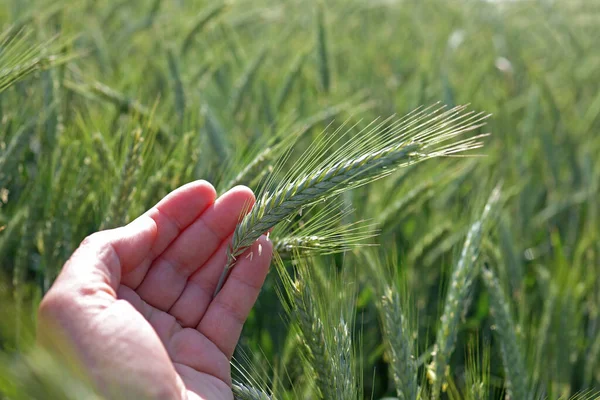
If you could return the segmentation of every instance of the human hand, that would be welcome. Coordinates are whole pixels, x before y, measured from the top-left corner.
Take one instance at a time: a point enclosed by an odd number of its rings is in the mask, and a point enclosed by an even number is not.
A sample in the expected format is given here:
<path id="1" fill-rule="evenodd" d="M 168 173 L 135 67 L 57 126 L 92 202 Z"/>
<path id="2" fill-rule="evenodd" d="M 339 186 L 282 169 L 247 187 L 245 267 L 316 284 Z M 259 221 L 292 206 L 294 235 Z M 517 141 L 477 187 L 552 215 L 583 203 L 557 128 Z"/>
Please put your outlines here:
<path id="1" fill-rule="evenodd" d="M 100 394 L 109 398 L 212 399 L 232 399 L 230 361 L 245 321 L 265 279 L 272 255 L 272 244 L 264 235 L 240 258 L 217 297 L 212 296 L 226 261 L 226 250 L 241 213 L 255 200 L 252 192 L 246 187 L 236 187 L 217 199 L 214 188 L 206 181 L 196 181 L 180 188 L 169 194 L 153 208 L 126 226 L 96 233 L 85 239 L 69 260 L 40 305 L 38 321 L 38 339 L 41 344 L 64 357 L 74 360 L 77 370 L 90 380 Z"/>

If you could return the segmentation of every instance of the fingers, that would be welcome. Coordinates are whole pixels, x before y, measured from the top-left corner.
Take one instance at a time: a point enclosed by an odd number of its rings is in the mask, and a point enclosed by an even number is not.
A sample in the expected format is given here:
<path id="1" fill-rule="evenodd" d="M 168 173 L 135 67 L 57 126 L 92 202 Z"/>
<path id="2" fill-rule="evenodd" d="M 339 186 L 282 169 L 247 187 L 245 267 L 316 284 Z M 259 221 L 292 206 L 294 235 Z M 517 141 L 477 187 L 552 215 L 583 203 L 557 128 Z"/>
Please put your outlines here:
<path id="1" fill-rule="evenodd" d="M 227 250 L 231 241 L 231 235 L 202 267 L 198 270 L 189 278 L 185 288 L 181 295 L 173 305 L 169 311 L 184 327 L 196 327 L 200 321 L 213 299 L 214 292 L 227 260 Z"/>
<path id="2" fill-rule="evenodd" d="M 168 246 L 175 239 L 210 206 L 214 203 L 217 193 L 211 184 L 203 180 L 199 180 L 185 185 L 175 190 L 162 199 L 159 203 L 131 224 L 136 224 L 140 220 L 152 219 L 155 223 L 157 232 L 153 245 L 143 261 L 137 264 L 136 268 L 123 274 L 122 283 L 135 289 L 141 283 L 152 261 L 164 251 Z"/>
<path id="3" fill-rule="evenodd" d="M 215 190 L 210 184 L 204 181 L 197 181 L 181 187 L 167 196 L 151 210 L 124 227 L 98 232 L 85 239 L 66 264 L 53 287 L 55 293 L 57 288 L 71 292 L 85 288 L 88 294 L 103 292 L 113 298 L 117 296 L 115 292 L 120 282 L 143 278 L 145 274 L 144 263 L 163 251 L 172 240 L 203 211 L 214 202 Z"/>
<path id="4" fill-rule="evenodd" d="M 125 227 L 95 233 L 85 239 L 67 262 L 50 290 L 48 294 L 54 297 L 58 295 L 77 298 L 94 296 L 108 300 L 116 298 L 116 291 L 121 279 L 122 273 L 130 270 L 145 258 L 151 247 L 157 233 L 156 225 L 152 219 L 137 221 Z"/>
<path id="5" fill-rule="evenodd" d="M 250 189 L 240 186 L 230 190 L 222 196 L 179 235 L 157 259 L 153 262 L 144 279 L 136 290 L 143 299 L 153 306 L 165 311 L 169 310 L 182 293 L 190 276 L 204 264 L 212 256 L 222 243 L 234 230 L 243 212 L 247 212 L 254 201 L 254 196 Z"/>
<path id="6" fill-rule="evenodd" d="M 272 244 L 264 234 L 246 253 L 240 257 L 222 289 L 210 305 L 197 328 L 200 332 L 214 342 L 228 358 L 232 356 L 246 319 L 258 296 L 267 274 L 272 254 Z"/>

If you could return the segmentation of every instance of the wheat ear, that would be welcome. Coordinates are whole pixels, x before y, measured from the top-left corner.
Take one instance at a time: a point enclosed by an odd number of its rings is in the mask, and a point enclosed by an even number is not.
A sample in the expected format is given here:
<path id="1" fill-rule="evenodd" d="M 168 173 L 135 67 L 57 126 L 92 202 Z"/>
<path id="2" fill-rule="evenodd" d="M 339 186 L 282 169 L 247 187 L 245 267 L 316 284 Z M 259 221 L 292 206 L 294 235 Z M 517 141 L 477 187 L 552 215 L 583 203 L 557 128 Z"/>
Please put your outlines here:
<path id="1" fill-rule="evenodd" d="M 237 382 L 232 385 L 232 389 L 234 396 L 235 400 L 269 400 L 272 398 L 262 391 L 253 387 L 245 385 L 241 383 Z"/>
<path id="2" fill-rule="evenodd" d="M 403 400 L 416 400 L 418 391 L 417 378 L 417 368 L 414 356 L 414 349 L 413 342 L 410 336 L 411 331 L 401 306 L 401 301 L 399 291 L 392 286 L 386 285 L 385 289 L 378 308 L 382 319 L 383 327 L 383 334 L 390 360 L 390 366 L 394 380 L 398 397 Z"/>
<path id="3" fill-rule="evenodd" d="M 428 158 L 453 154 L 480 147 L 479 137 L 463 139 L 450 144 L 446 143 L 467 132 L 480 127 L 486 116 L 472 112 L 464 113 L 464 106 L 447 110 L 442 107 L 431 111 L 431 107 L 422 110 L 418 110 L 394 123 L 390 117 L 380 122 L 374 121 L 347 142 L 346 146 L 336 150 L 334 146 L 344 137 L 338 132 L 329 136 L 309 150 L 302 165 L 297 169 L 301 172 L 292 175 L 281 184 L 273 187 L 271 192 L 267 189 L 259 198 L 251 211 L 238 224 L 227 252 L 227 262 L 214 293 L 214 297 L 219 292 L 230 270 L 239 256 L 264 233 L 289 216 L 307 206 L 332 195 L 388 175 L 399 167 L 409 165 Z"/>
<path id="4" fill-rule="evenodd" d="M 483 281 L 490 296 L 490 302 L 495 324 L 495 332 L 499 338 L 507 385 L 508 396 L 512 399 L 521 399 L 526 400 L 530 398 L 529 394 L 525 364 L 519 342 L 516 333 L 516 327 L 513 321 L 508 303 L 508 299 L 495 276 L 491 270 L 484 268 L 481 275 Z"/>
<path id="5" fill-rule="evenodd" d="M 280 223 L 272 232 L 270 238 L 273 243 L 274 249 L 282 258 L 289 259 L 293 256 L 302 257 L 317 254 L 330 254 L 347 251 L 362 246 L 369 246 L 368 239 L 376 236 L 378 232 L 375 225 L 366 220 L 344 223 L 343 221 L 351 215 L 352 209 L 348 208 L 344 209 L 333 205 L 328 204 L 323 207 L 316 205 L 296 218 Z"/>
<path id="6" fill-rule="evenodd" d="M 454 350 L 459 322 L 464 308 L 470 295 L 472 283 L 477 274 L 477 261 L 484 230 L 484 226 L 489 218 L 492 210 L 498 203 L 500 196 L 500 190 L 498 186 L 492 193 L 480 218 L 472 224 L 464 244 L 459 261 L 452 274 L 449 288 L 446 297 L 441 322 L 437 333 L 433 361 L 428 367 L 428 376 L 432 384 L 432 395 L 434 399 L 438 399 L 444 382 L 449 360 Z"/>
<path id="7" fill-rule="evenodd" d="M 310 289 L 301 281 L 296 281 L 292 289 L 294 312 L 298 321 L 299 326 L 310 363 L 315 373 L 317 386 L 324 397 L 332 389 L 327 378 L 334 376 L 327 354 L 323 322 L 319 316 L 313 301 L 313 296 Z"/>
<path id="8" fill-rule="evenodd" d="M 141 129 L 136 129 L 133 133 L 132 140 L 121 171 L 121 178 L 113 193 L 107 214 L 101 226 L 101 229 L 107 229 L 122 225 L 126 222 L 128 208 L 135 193 L 135 187 L 142 165 L 143 142 L 144 142 Z"/>
<path id="9" fill-rule="evenodd" d="M 292 293 L 295 313 L 297 317 L 304 345 L 311 367 L 314 372 L 317 386 L 322 398 L 327 399 L 337 398 L 342 399 L 348 399 L 357 398 L 358 385 L 354 371 L 352 344 L 349 327 L 353 321 L 346 321 L 342 312 L 339 316 L 334 313 L 329 314 L 320 308 L 318 304 L 323 304 L 328 300 L 318 297 L 304 281 L 310 281 L 310 277 L 301 277 L 293 284 Z"/>

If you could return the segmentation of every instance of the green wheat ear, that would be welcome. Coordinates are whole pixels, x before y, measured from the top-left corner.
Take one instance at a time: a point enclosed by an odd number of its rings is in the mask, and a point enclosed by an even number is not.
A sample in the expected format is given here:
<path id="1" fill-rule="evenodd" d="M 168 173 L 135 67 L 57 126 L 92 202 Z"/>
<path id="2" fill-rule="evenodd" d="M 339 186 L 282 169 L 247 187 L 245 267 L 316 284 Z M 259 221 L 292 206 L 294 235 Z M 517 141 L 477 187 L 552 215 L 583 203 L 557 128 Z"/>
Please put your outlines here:
<path id="1" fill-rule="evenodd" d="M 369 221 L 342 222 L 351 215 L 353 210 L 348 208 L 343 209 L 334 201 L 327 204 L 323 207 L 316 205 L 307 210 L 302 212 L 295 218 L 287 219 L 275 227 L 270 236 L 275 251 L 284 259 L 289 259 L 296 254 L 302 257 L 318 254 L 324 255 L 344 252 L 358 247 L 369 246 L 368 239 L 376 236 L 378 232 L 375 225 Z"/>
<path id="2" fill-rule="evenodd" d="M 356 298 L 350 275 L 345 270 L 338 274 L 334 273 L 326 277 L 321 265 L 317 264 L 316 260 L 296 259 L 296 276 L 291 276 L 280 258 L 276 256 L 275 263 L 282 282 L 282 289 L 279 295 L 284 305 L 286 313 L 296 322 L 300 344 L 304 350 L 301 354 L 301 360 L 314 382 L 320 398 L 327 399 L 362 399 L 362 382 L 357 372 L 356 357 L 353 345 L 352 336 Z"/>
<path id="3" fill-rule="evenodd" d="M 432 385 L 432 394 L 434 399 L 438 399 L 446 376 L 450 358 L 454 350 L 461 316 L 470 295 L 473 281 L 477 275 L 477 264 L 482 238 L 485 232 L 485 226 L 490 219 L 498 204 L 500 197 L 500 185 L 493 190 L 488 200 L 481 217 L 474 222 L 469 230 L 458 262 L 452 274 L 439 327 L 437 333 L 433 360 L 428 367 L 428 377 Z"/>
<path id="4" fill-rule="evenodd" d="M 490 297 L 491 308 L 494 319 L 495 333 L 499 337 L 502 356 L 507 384 L 507 391 L 510 398 L 527 400 L 532 398 L 528 387 L 528 380 L 526 372 L 525 361 L 523 357 L 522 349 L 516 334 L 517 330 L 511 315 L 508 299 L 494 273 L 487 268 L 483 268 L 481 276 Z"/>
<path id="5" fill-rule="evenodd" d="M 128 206 L 130 204 L 135 191 L 135 187 L 141 170 L 143 159 L 143 146 L 144 140 L 141 129 L 137 128 L 133 133 L 132 138 L 121 172 L 121 178 L 112 195 L 110 204 L 105 218 L 100 229 L 107 229 L 122 225 L 126 222 L 127 218 Z"/>
<path id="6" fill-rule="evenodd" d="M 410 313 L 412 308 L 408 297 L 407 288 L 398 281 L 398 266 L 396 262 L 390 260 L 397 260 L 397 255 L 393 254 L 388 261 L 384 261 L 381 256 L 374 252 L 364 251 L 366 263 L 370 268 L 370 276 L 373 281 L 373 287 L 377 299 L 376 304 L 377 310 L 381 323 L 383 340 L 387 354 L 388 362 L 398 398 L 404 400 L 417 400 L 419 391 L 418 380 L 418 366 L 415 358 L 416 340 L 416 321 Z"/>
<path id="7" fill-rule="evenodd" d="M 253 387 L 246 385 L 242 383 L 234 383 L 232 386 L 233 395 L 236 400 L 269 400 L 272 398 L 262 391 Z"/>
<path id="8" fill-rule="evenodd" d="M 28 29 L 18 29 L 12 28 L 0 32 L 0 93 L 29 75 L 36 72 L 47 70 L 58 65 L 64 64 L 75 57 L 75 55 L 65 53 L 65 49 L 69 41 L 52 39 L 35 45 L 31 45 L 30 38 L 33 32 Z"/>
<path id="9" fill-rule="evenodd" d="M 304 208 L 331 196 L 386 176 L 401 167 L 414 164 L 429 158 L 453 155 L 481 147 L 480 136 L 461 138 L 465 133 L 475 130 L 482 126 L 487 116 L 481 113 L 467 112 L 464 106 L 448 109 L 441 105 L 418 109 L 398 120 L 393 117 L 371 122 L 354 134 L 342 145 L 342 140 L 351 134 L 358 124 L 348 127 L 349 123 L 345 123 L 333 133 L 322 134 L 297 162 L 294 170 L 290 172 L 280 181 L 273 179 L 266 183 L 253 208 L 238 224 L 227 252 L 227 262 L 214 293 L 218 293 L 237 258 L 263 234 L 283 220 Z"/>

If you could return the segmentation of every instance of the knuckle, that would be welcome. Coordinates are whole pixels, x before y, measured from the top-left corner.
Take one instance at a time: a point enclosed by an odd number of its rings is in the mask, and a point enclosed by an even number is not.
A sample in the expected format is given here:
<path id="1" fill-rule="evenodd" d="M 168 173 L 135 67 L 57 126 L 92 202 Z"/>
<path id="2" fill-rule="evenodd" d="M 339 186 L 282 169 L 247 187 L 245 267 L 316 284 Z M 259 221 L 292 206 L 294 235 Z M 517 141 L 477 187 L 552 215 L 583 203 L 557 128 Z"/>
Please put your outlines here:
<path id="1" fill-rule="evenodd" d="M 236 324 L 243 325 L 246 320 L 246 316 L 235 306 L 225 301 L 217 301 L 217 306 L 222 310 L 224 314 L 229 316 Z"/>
<path id="2" fill-rule="evenodd" d="M 48 319 L 55 319 L 63 313 L 70 308 L 72 302 L 70 296 L 67 296 L 62 293 L 55 290 L 50 290 L 42 300 L 38 309 L 38 318 L 42 321 Z"/>
<path id="3" fill-rule="evenodd" d="M 106 235 L 103 230 L 99 232 L 96 232 L 89 235 L 81 242 L 80 247 L 104 247 L 107 243 L 106 239 Z"/>

